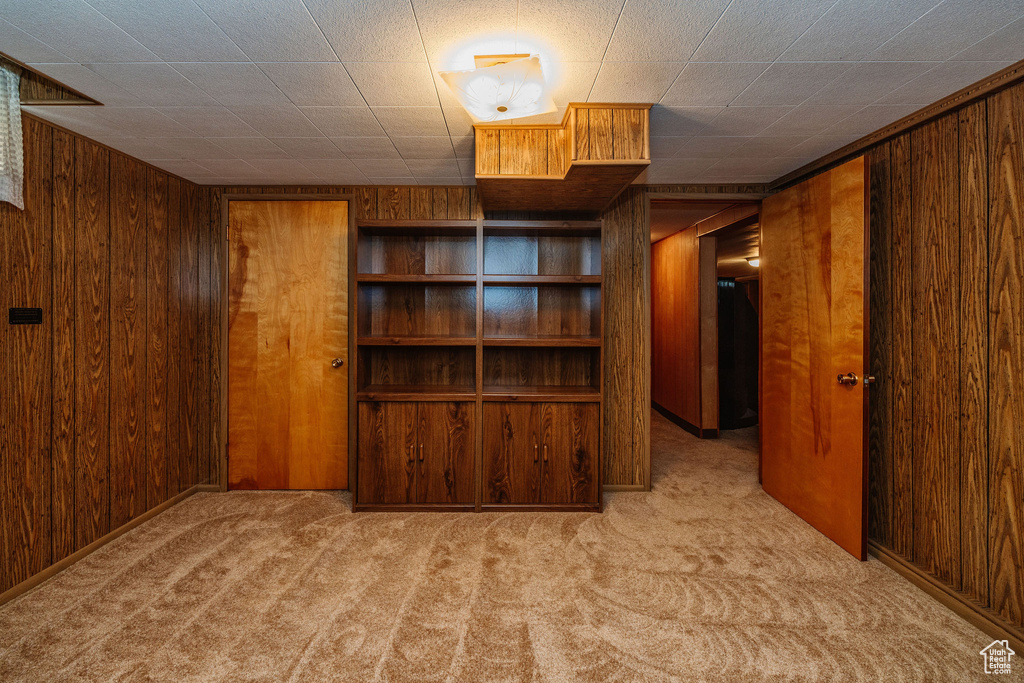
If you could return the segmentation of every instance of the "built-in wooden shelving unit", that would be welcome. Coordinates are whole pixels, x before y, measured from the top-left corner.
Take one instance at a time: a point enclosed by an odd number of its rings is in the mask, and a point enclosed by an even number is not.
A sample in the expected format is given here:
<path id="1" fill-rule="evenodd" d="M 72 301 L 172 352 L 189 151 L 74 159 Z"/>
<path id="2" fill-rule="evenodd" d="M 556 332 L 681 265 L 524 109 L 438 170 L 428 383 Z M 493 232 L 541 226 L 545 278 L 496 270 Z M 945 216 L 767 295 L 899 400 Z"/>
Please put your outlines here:
<path id="1" fill-rule="evenodd" d="M 358 222 L 355 288 L 357 440 L 356 510 L 403 509 L 479 510 L 496 508 L 599 510 L 602 337 L 601 225 L 599 221 L 397 221 L 367 220 Z"/>

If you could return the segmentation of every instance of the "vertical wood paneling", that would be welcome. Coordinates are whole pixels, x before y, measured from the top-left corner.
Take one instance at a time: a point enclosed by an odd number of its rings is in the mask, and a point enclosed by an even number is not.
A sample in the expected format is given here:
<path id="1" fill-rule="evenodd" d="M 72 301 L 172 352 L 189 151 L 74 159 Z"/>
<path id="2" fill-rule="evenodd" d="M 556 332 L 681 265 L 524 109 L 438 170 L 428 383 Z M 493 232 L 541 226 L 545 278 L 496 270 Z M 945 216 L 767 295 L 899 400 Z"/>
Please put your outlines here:
<path id="1" fill-rule="evenodd" d="M 959 340 L 957 326 L 949 324 L 959 318 L 959 182 L 957 158 L 958 124 L 956 117 L 947 117 L 913 131 L 913 221 L 915 230 L 912 242 L 913 316 L 912 345 L 914 378 L 921 386 L 914 399 L 914 561 L 957 588 L 960 584 L 959 539 Z"/>
<path id="2" fill-rule="evenodd" d="M 210 462 L 209 483 L 220 484 L 220 477 L 222 441 L 220 420 L 221 410 L 221 381 L 222 283 L 221 279 L 225 245 L 225 241 L 221 234 L 221 192 L 215 189 L 210 192 L 209 225 L 210 255 L 209 332 L 209 352 L 207 360 L 209 368 Z"/>
<path id="3" fill-rule="evenodd" d="M 575 123 L 575 145 L 576 153 L 574 159 L 587 160 L 591 158 L 590 147 L 590 109 L 577 108 L 574 113 Z"/>
<path id="4" fill-rule="evenodd" d="M 591 160 L 609 160 L 615 158 L 614 151 L 614 132 L 613 109 L 609 108 L 590 108 L 589 147 Z"/>
<path id="5" fill-rule="evenodd" d="M 109 532 L 109 337 L 110 331 L 109 308 L 109 154 L 107 150 L 82 138 L 77 138 L 75 156 L 76 170 L 75 219 L 77 308 L 75 337 L 76 435 L 75 469 L 76 551 Z"/>
<path id="6" fill-rule="evenodd" d="M 146 324 L 146 388 L 147 508 L 152 508 L 167 499 L 167 380 L 168 356 L 173 350 L 167 344 L 168 274 L 168 180 L 167 175 L 149 168 L 147 185 L 146 254 L 147 269 Z"/>
<path id="7" fill-rule="evenodd" d="M 989 580 L 990 603 L 994 611 L 1014 624 L 1024 625 L 1024 456 L 1024 441 L 1021 437 L 1021 426 L 1024 422 L 1024 394 L 1021 390 L 1021 378 L 1024 374 L 1024 247 L 1024 99 L 1024 86 L 1017 86 L 994 95 L 988 102 L 989 178 L 989 301 L 988 330 L 989 404 L 988 444 L 989 514 L 988 527 L 990 571 Z"/>
<path id="8" fill-rule="evenodd" d="M 642 109 L 612 109 L 613 115 L 613 158 L 621 160 L 640 159 L 644 158 L 644 147 L 648 137 L 644 133 L 644 120 L 648 110 Z"/>
<path id="9" fill-rule="evenodd" d="M 378 218 L 385 219 L 408 219 L 410 215 L 410 188 L 406 186 L 394 186 L 378 188 Z"/>
<path id="10" fill-rule="evenodd" d="M 913 445 L 915 428 L 913 414 L 915 384 L 912 363 L 912 289 L 911 250 L 914 233 L 911 205 L 912 196 L 911 177 L 911 137 L 907 134 L 891 141 L 891 166 L 893 206 L 891 227 L 893 238 L 892 261 L 892 369 L 889 374 L 892 379 L 893 436 L 892 441 L 893 472 L 892 541 L 894 549 L 908 559 L 913 559 L 914 533 L 913 521 L 914 479 L 913 472 L 914 462 Z"/>
<path id="11" fill-rule="evenodd" d="M 195 357 L 197 380 L 196 394 L 197 412 L 197 462 L 196 483 L 209 483 L 211 462 L 210 437 L 211 432 L 209 359 L 211 355 L 210 342 L 211 296 L 211 282 L 210 261 L 211 241 L 209 213 L 210 207 L 210 187 L 200 187 L 197 194 L 197 212 L 195 216 L 195 222 L 198 235 L 198 260 L 197 264 L 198 278 L 196 321 L 197 337 L 197 349 Z"/>
<path id="12" fill-rule="evenodd" d="M 177 349 L 176 353 L 167 353 L 167 488 L 166 497 L 173 497 L 181 490 L 184 477 L 182 470 L 182 377 L 184 365 L 184 357 L 182 343 L 182 286 L 181 263 L 182 259 L 181 200 L 181 181 L 175 178 L 168 178 L 167 189 L 167 232 L 168 236 L 167 281 L 167 349 Z"/>
<path id="13" fill-rule="evenodd" d="M 448 219 L 448 193 L 447 188 L 432 188 L 432 206 L 431 217 L 434 219 Z"/>
<path id="14" fill-rule="evenodd" d="M 183 184 L 181 191 L 181 206 L 180 297 L 181 301 L 179 330 L 182 359 L 179 384 L 180 416 L 179 430 L 180 476 L 178 491 L 184 490 L 198 483 L 199 457 L 199 377 L 197 360 L 199 351 L 198 341 L 199 257 L 199 231 L 197 223 L 200 205 L 199 188 L 190 184 Z"/>
<path id="15" fill-rule="evenodd" d="M 376 187 L 363 186 L 356 188 L 355 195 L 355 201 L 357 218 L 377 218 L 378 192 Z"/>
<path id="16" fill-rule="evenodd" d="M 77 312 L 75 228 L 75 138 L 72 134 L 54 129 L 52 161 L 53 168 L 52 313 L 52 440 L 52 561 L 60 561 L 75 551 L 75 449 L 76 429 L 75 418 L 76 396 L 75 386 L 76 364 L 75 322 Z"/>
<path id="17" fill-rule="evenodd" d="M 410 190 L 411 195 L 410 202 L 410 218 L 415 219 L 431 219 L 433 208 L 433 193 L 432 188 L 426 187 L 412 187 Z"/>
<path id="18" fill-rule="evenodd" d="M 4 556 L 0 560 L 0 592 L 46 567 L 50 563 L 51 551 L 50 503 L 51 469 L 50 417 L 51 403 L 50 382 L 38 381 L 50 375 L 51 324 L 36 326 L 6 326 L 0 339 L 5 381 L 0 407 L 0 532 Z M 6 203 L 0 204 L 0 272 L 4 281 L 0 296 L 4 307 L 42 307 L 46 321 L 50 291 L 52 207 L 51 165 L 52 136 L 51 128 L 27 119 L 23 130 L 25 148 L 24 169 L 26 177 L 38 181 L 24 185 L 24 211 Z"/>
<path id="19" fill-rule="evenodd" d="M 471 188 L 465 187 L 449 187 L 448 191 L 447 206 L 449 219 L 471 219 Z"/>
<path id="20" fill-rule="evenodd" d="M 891 340 L 892 304 L 890 299 L 892 274 L 890 257 L 892 249 L 892 180 L 890 172 L 891 149 L 889 143 L 872 150 L 869 156 L 870 208 L 869 263 L 870 298 L 869 307 L 870 347 L 869 351 L 870 373 L 876 377 L 876 383 L 870 386 L 869 415 L 869 537 L 887 545 L 891 543 L 893 482 L 892 439 L 892 409 Z"/>
<path id="21" fill-rule="evenodd" d="M 110 231 L 115 237 L 110 246 L 110 526 L 115 529 L 147 510 L 146 451 L 146 299 L 146 169 L 139 163 L 120 154 L 112 154 L 110 160 Z"/>
<path id="22" fill-rule="evenodd" d="M 695 427 L 701 428 L 700 355 L 699 254 L 696 227 L 674 233 L 652 245 L 652 349 L 651 360 L 652 374 L 651 395 L 654 402 Z"/>
<path id="23" fill-rule="evenodd" d="M 987 558 L 988 460 L 987 456 L 988 384 L 987 352 L 988 344 L 987 295 L 988 233 L 988 168 L 985 102 L 980 102 L 959 112 L 959 184 L 960 297 L 959 302 L 960 356 L 960 435 L 959 444 L 960 466 L 960 527 L 961 591 L 980 602 L 987 603 Z"/>

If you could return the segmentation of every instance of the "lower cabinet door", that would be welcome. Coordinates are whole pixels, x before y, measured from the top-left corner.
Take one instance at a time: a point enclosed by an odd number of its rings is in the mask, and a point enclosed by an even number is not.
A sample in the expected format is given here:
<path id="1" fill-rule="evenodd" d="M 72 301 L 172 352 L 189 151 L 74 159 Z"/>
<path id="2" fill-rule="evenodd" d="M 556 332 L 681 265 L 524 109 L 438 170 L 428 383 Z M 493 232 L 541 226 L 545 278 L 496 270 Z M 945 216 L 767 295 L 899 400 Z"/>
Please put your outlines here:
<path id="1" fill-rule="evenodd" d="M 540 405 L 543 438 L 542 447 L 543 472 L 540 501 L 545 504 L 584 503 L 597 503 L 599 499 L 597 466 L 598 458 L 600 424 L 599 419 L 599 403 L 546 403 Z"/>
<path id="2" fill-rule="evenodd" d="M 418 441 L 416 445 L 418 465 L 417 503 L 473 504 L 475 500 L 474 482 L 475 404 L 466 402 L 423 402 L 418 404 Z"/>
<path id="3" fill-rule="evenodd" d="M 539 404 L 523 403 L 488 402 L 483 404 L 483 482 L 482 503 L 487 504 L 537 504 L 540 499 L 540 477 Z"/>
<path id="4" fill-rule="evenodd" d="M 358 407 L 358 452 L 357 456 L 358 478 L 358 503 L 363 504 L 406 504 L 415 503 L 417 404 L 413 402 L 359 402 Z"/>

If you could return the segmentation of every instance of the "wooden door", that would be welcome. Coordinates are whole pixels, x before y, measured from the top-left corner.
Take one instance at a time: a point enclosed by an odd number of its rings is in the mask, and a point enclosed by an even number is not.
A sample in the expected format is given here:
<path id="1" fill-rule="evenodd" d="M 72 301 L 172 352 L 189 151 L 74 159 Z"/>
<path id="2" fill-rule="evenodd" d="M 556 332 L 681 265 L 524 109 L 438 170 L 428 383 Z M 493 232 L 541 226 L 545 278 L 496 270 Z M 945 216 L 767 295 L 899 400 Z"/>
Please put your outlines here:
<path id="1" fill-rule="evenodd" d="M 418 406 L 418 419 L 417 448 L 418 464 L 417 503 L 454 504 L 471 504 L 475 502 L 474 475 L 475 404 L 467 402 L 420 402 Z"/>
<path id="2" fill-rule="evenodd" d="M 540 464 L 539 403 L 488 402 L 483 404 L 483 504 L 535 504 L 539 503 Z"/>
<path id="3" fill-rule="evenodd" d="M 762 310 L 762 399 L 761 414 L 763 489 L 853 555 L 866 560 L 866 453 L 865 422 L 867 413 L 866 358 L 867 328 L 867 168 L 863 156 L 763 200 L 760 254 Z M 851 383 L 840 383 L 837 378 L 852 373 Z"/>
<path id="4" fill-rule="evenodd" d="M 547 504 L 564 503 L 598 503 L 598 489 L 597 466 L 599 423 L 599 405 L 595 403 L 546 403 L 540 405 L 542 433 L 542 466 L 541 503 Z"/>
<path id="5" fill-rule="evenodd" d="M 362 402 L 358 404 L 358 503 L 363 504 L 410 504 L 416 502 L 417 404 L 413 402 Z"/>
<path id="6" fill-rule="evenodd" d="M 348 487 L 348 207 L 345 201 L 231 201 L 229 208 L 228 484 L 232 489 L 339 489 Z"/>

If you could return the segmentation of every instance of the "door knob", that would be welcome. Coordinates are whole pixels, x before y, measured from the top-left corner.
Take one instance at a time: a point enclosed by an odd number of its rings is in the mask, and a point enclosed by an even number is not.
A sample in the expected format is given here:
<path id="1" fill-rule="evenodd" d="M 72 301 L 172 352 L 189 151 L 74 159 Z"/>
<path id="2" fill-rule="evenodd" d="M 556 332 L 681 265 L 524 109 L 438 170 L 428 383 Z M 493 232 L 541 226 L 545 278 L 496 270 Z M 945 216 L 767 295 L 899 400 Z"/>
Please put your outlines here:
<path id="1" fill-rule="evenodd" d="M 336 358 L 332 360 L 331 364 L 332 368 L 336 369 L 342 367 L 345 361 L 341 358 Z"/>
<path id="2" fill-rule="evenodd" d="M 864 383 L 867 384 L 872 384 L 876 382 L 876 378 L 872 375 L 868 375 L 864 377 Z"/>
<path id="3" fill-rule="evenodd" d="M 842 385 L 848 385 L 853 386 L 858 383 L 858 378 L 856 374 L 852 372 L 845 375 L 841 374 L 838 375 L 837 378 L 838 383 Z"/>

